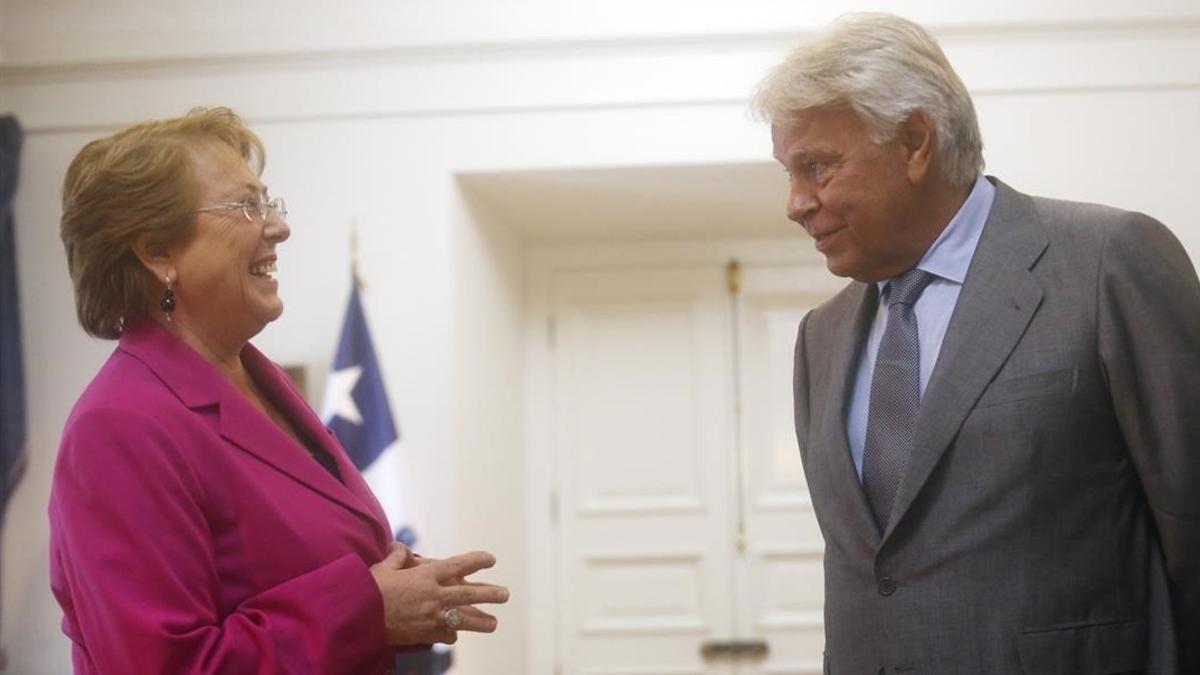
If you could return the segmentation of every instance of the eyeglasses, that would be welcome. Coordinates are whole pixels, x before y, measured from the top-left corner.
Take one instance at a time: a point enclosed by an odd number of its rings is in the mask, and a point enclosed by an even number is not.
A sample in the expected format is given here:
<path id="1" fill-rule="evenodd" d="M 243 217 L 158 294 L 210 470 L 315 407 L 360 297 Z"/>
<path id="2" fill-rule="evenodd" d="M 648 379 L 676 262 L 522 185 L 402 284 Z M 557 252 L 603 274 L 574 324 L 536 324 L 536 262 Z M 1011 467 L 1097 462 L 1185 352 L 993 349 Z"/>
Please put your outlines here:
<path id="1" fill-rule="evenodd" d="M 251 223 L 263 222 L 271 211 L 276 212 L 281 218 L 286 219 L 288 213 L 284 199 L 279 196 L 268 200 L 264 195 L 254 195 L 241 202 L 227 202 L 201 208 L 195 209 L 194 213 L 207 212 L 241 210 L 246 219 Z"/>

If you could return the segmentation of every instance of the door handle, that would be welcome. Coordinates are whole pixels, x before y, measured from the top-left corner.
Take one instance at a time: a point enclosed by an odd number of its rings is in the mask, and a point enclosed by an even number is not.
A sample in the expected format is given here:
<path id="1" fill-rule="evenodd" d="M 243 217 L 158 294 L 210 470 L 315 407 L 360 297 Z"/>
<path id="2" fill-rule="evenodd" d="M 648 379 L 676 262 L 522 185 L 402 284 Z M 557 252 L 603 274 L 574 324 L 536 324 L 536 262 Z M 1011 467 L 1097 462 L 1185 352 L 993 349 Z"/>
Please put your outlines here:
<path id="1" fill-rule="evenodd" d="M 714 640 L 703 643 L 700 650 L 704 660 L 710 660 L 722 658 L 748 658 L 759 659 L 766 658 L 769 653 L 768 643 L 764 640 Z"/>

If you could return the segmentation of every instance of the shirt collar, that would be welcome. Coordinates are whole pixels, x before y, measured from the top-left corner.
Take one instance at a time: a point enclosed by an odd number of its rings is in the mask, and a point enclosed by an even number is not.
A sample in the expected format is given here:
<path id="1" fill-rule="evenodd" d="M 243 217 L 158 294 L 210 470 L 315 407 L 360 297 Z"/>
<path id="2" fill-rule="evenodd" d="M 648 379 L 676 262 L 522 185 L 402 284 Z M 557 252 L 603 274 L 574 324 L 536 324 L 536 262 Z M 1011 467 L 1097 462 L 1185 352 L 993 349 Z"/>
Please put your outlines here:
<path id="1" fill-rule="evenodd" d="M 995 198 L 996 188 L 980 174 L 964 203 L 921 259 L 917 267 L 941 279 L 961 285 L 964 281 L 972 258 Z M 878 281 L 878 287 L 881 293 L 889 280 Z"/>

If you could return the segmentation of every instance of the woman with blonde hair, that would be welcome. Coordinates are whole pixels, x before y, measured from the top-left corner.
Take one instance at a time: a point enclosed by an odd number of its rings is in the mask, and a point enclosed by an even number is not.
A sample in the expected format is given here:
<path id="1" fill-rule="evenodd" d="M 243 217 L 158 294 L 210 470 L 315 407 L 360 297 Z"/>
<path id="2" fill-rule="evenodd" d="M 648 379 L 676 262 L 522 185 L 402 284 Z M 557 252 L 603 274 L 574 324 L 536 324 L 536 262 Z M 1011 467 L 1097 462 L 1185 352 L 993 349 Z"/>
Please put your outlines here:
<path id="1" fill-rule="evenodd" d="M 489 553 L 475 552 L 440 560 L 421 560 L 393 541 L 385 515 L 344 452 L 280 369 L 248 342 L 283 311 L 275 276 L 277 247 L 291 235 L 284 200 L 271 197 L 260 179 L 265 154 L 260 140 L 228 108 L 197 109 L 185 117 L 140 124 L 85 146 L 70 165 L 64 185 L 62 232 L 80 324 L 92 336 L 118 340 L 118 346 L 81 396 L 66 423 L 54 476 L 51 500 L 51 586 L 64 612 L 63 629 L 72 641 L 77 673 L 390 673 L 396 648 L 456 640 L 457 630 L 492 632 L 497 621 L 473 605 L 507 601 L 504 587 L 466 582 L 465 577 L 495 563 Z"/>

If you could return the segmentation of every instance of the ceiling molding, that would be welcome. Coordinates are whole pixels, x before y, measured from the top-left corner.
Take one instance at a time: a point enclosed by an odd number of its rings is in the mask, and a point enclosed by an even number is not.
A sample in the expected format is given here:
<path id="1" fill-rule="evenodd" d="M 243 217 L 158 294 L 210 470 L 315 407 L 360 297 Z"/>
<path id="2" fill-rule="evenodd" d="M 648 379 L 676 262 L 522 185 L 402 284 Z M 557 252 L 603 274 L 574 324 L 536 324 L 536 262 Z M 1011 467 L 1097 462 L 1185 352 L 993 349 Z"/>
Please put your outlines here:
<path id="1" fill-rule="evenodd" d="M 68 80 L 155 77 L 184 71 L 192 74 L 223 73 L 263 69 L 301 69 L 315 67 L 486 61 L 493 62 L 509 59 L 554 59 L 569 55 L 616 56 L 656 51 L 743 50 L 785 49 L 802 37 L 814 34 L 813 29 L 728 34 L 636 36 L 627 38 L 594 38 L 462 43 L 305 51 L 245 52 L 217 54 L 176 55 L 141 59 L 23 63 L 0 60 L 0 81 L 6 84 Z M 1107 38 L 1200 35 L 1200 15 L 1189 17 L 1176 17 L 1078 21 L 940 24 L 927 24 L 944 45 L 982 41 L 1038 41 Z"/>
<path id="2" fill-rule="evenodd" d="M 434 108 L 390 109 L 379 111 L 363 111 L 243 115 L 247 123 L 255 125 L 299 124 L 317 122 L 336 122 L 409 119 L 429 119 L 496 115 L 501 114 L 537 114 L 567 112 L 686 108 L 736 106 L 747 106 L 747 97 L 729 96 L 705 99 L 616 101 L 592 104 L 570 103 L 555 105 L 505 105 Z M 1200 92 L 1200 81 L 1165 84 L 1129 84 L 1100 86 L 1044 87 L 987 87 L 970 89 L 973 98 L 1102 94 L 1123 93 L 1184 92 Z M 37 124 L 23 128 L 26 135 L 83 134 L 112 133 L 138 121 L 134 118 L 112 122 L 67 124 Z"/>

